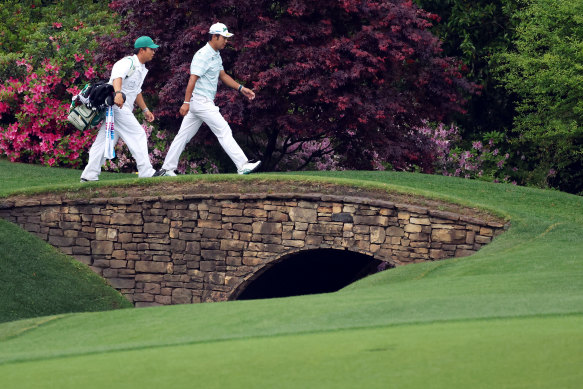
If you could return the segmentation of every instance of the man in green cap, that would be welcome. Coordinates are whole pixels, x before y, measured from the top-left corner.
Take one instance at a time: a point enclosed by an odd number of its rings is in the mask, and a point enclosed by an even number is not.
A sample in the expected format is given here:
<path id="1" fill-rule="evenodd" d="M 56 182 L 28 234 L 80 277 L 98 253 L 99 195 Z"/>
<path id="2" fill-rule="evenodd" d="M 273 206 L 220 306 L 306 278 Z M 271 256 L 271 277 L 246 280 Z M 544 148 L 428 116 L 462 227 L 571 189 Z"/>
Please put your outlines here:
<path id="1" fill-rule="evenodd" d="M 144 64 L 152 60 L 158 47 L 149 36 L 141 36 L 134 43 L 134 55 L 126 57 L 116 62 L 112 69 L 109 82 L 113 87 L 115 92 L 113 112 L 113 122 L 115 131 L 114 144 L 117 143 L 119 136 L 123 139 L 136 161 L 139 177 L 151 177 L 155 173 L 148 155 L 147 136 L 143 128 L 133 114 L 134 103 L 144 112 L 145 119 L 149 122 L 154 121 L 154 115 L 147 107 L 142 95 L 141 87 L 148 71 Z M 81 182 L 97 181 L 101 170 L 101 166 L 105 163 L 106 141 L 106 124 L 104 120 L 89 153 L 89 160 L 81 176 Z"/>

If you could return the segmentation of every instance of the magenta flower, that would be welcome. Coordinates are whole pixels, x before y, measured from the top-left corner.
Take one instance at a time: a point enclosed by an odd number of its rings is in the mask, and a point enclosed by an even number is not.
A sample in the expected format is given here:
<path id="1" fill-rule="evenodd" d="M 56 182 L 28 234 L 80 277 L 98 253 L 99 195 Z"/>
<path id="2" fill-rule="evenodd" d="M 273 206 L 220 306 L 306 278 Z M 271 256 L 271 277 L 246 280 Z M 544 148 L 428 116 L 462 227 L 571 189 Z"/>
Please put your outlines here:
<path id="1" fill-rule="evenodd" d="M 95 76 L 95 72 L 93 67 L 89 67 L 84 73 L 84 74 L 87 79 L 91 79 Z"/>

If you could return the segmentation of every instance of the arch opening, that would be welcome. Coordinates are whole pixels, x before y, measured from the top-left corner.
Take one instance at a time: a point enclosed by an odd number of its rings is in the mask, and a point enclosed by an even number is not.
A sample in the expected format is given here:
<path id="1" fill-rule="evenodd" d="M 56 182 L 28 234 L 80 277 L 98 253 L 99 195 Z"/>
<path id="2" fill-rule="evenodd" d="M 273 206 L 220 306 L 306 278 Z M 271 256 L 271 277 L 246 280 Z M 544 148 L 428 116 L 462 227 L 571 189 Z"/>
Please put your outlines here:
<path id="1" fill-rule="evenodd" d="M 317 249 L 298 252 L 282 258 L 278 261 L 273 263 L 254 279 L 250 281 L 238 295 L 234 296 L 234 300 L 262 299 L 334 292 L 360 279 L 393 266 L 385 262 L 376 259 L 368 255 L 344 250 L 324 249 Z"/>

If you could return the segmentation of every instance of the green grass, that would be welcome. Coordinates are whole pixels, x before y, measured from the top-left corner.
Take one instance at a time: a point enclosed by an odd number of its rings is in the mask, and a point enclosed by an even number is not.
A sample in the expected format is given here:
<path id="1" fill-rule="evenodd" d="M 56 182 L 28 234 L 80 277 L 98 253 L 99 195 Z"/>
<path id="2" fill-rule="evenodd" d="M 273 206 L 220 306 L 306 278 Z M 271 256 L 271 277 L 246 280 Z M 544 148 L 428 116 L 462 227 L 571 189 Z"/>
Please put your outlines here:
<path id="1" fill-rule="evenodd" d="M 414 388 L 579 388 L 582 382 L 583 350 L 583 198 L 562 193 L 436 176 L 388 172 L 316 172 L 293 175 L 259 175 L 242 178 L 219 175 L 204 179 L 241 180 L 242 185 L 257 179 L 316 179 L 374 187 L 429 196 L 495 210 L 511 219 L 511 229 L 471 257 L 405 266 L 374 275 L 335 293 L 279 299 L 176 306 L 104 312 L 70 314 L 24 320 L 0 325 L 0 379 L 3 388 L 88 387 L 150 388 L 157 387 L 253 388 L 257 387 Z M 73 187 L 79 172 L 64 172 L 63 185 Z M 134 180 L 141 185 L 152 185 L 152 180 Z M 197 177 L 181 177 L 177 180 L 191 180 Z M 48 176 L 53 170 L 43 169 Z"/>
<path id="2" fill-rule="evenodd" d="M 0 301 L 0 322 L 60 313 L 108 310 L 132 306 L 132 304 L 86 266 L 59 252 L 40 239 L 26 232 L 19 227 L 0 218 Z"/>

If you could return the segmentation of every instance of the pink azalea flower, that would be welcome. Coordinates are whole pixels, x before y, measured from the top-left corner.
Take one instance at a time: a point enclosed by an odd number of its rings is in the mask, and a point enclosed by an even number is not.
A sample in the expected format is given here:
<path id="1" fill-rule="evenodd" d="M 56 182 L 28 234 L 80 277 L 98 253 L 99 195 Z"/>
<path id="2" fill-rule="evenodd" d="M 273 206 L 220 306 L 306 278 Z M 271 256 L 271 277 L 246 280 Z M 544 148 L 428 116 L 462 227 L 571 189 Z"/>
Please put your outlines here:
<path id="1" fill-rule="evenodd" d="M 85 77 L 88 79 L 92 79 L 94 77 L 95 73 L 94 69 L 93 67 L 89 67 L 84 73 Z"/>

